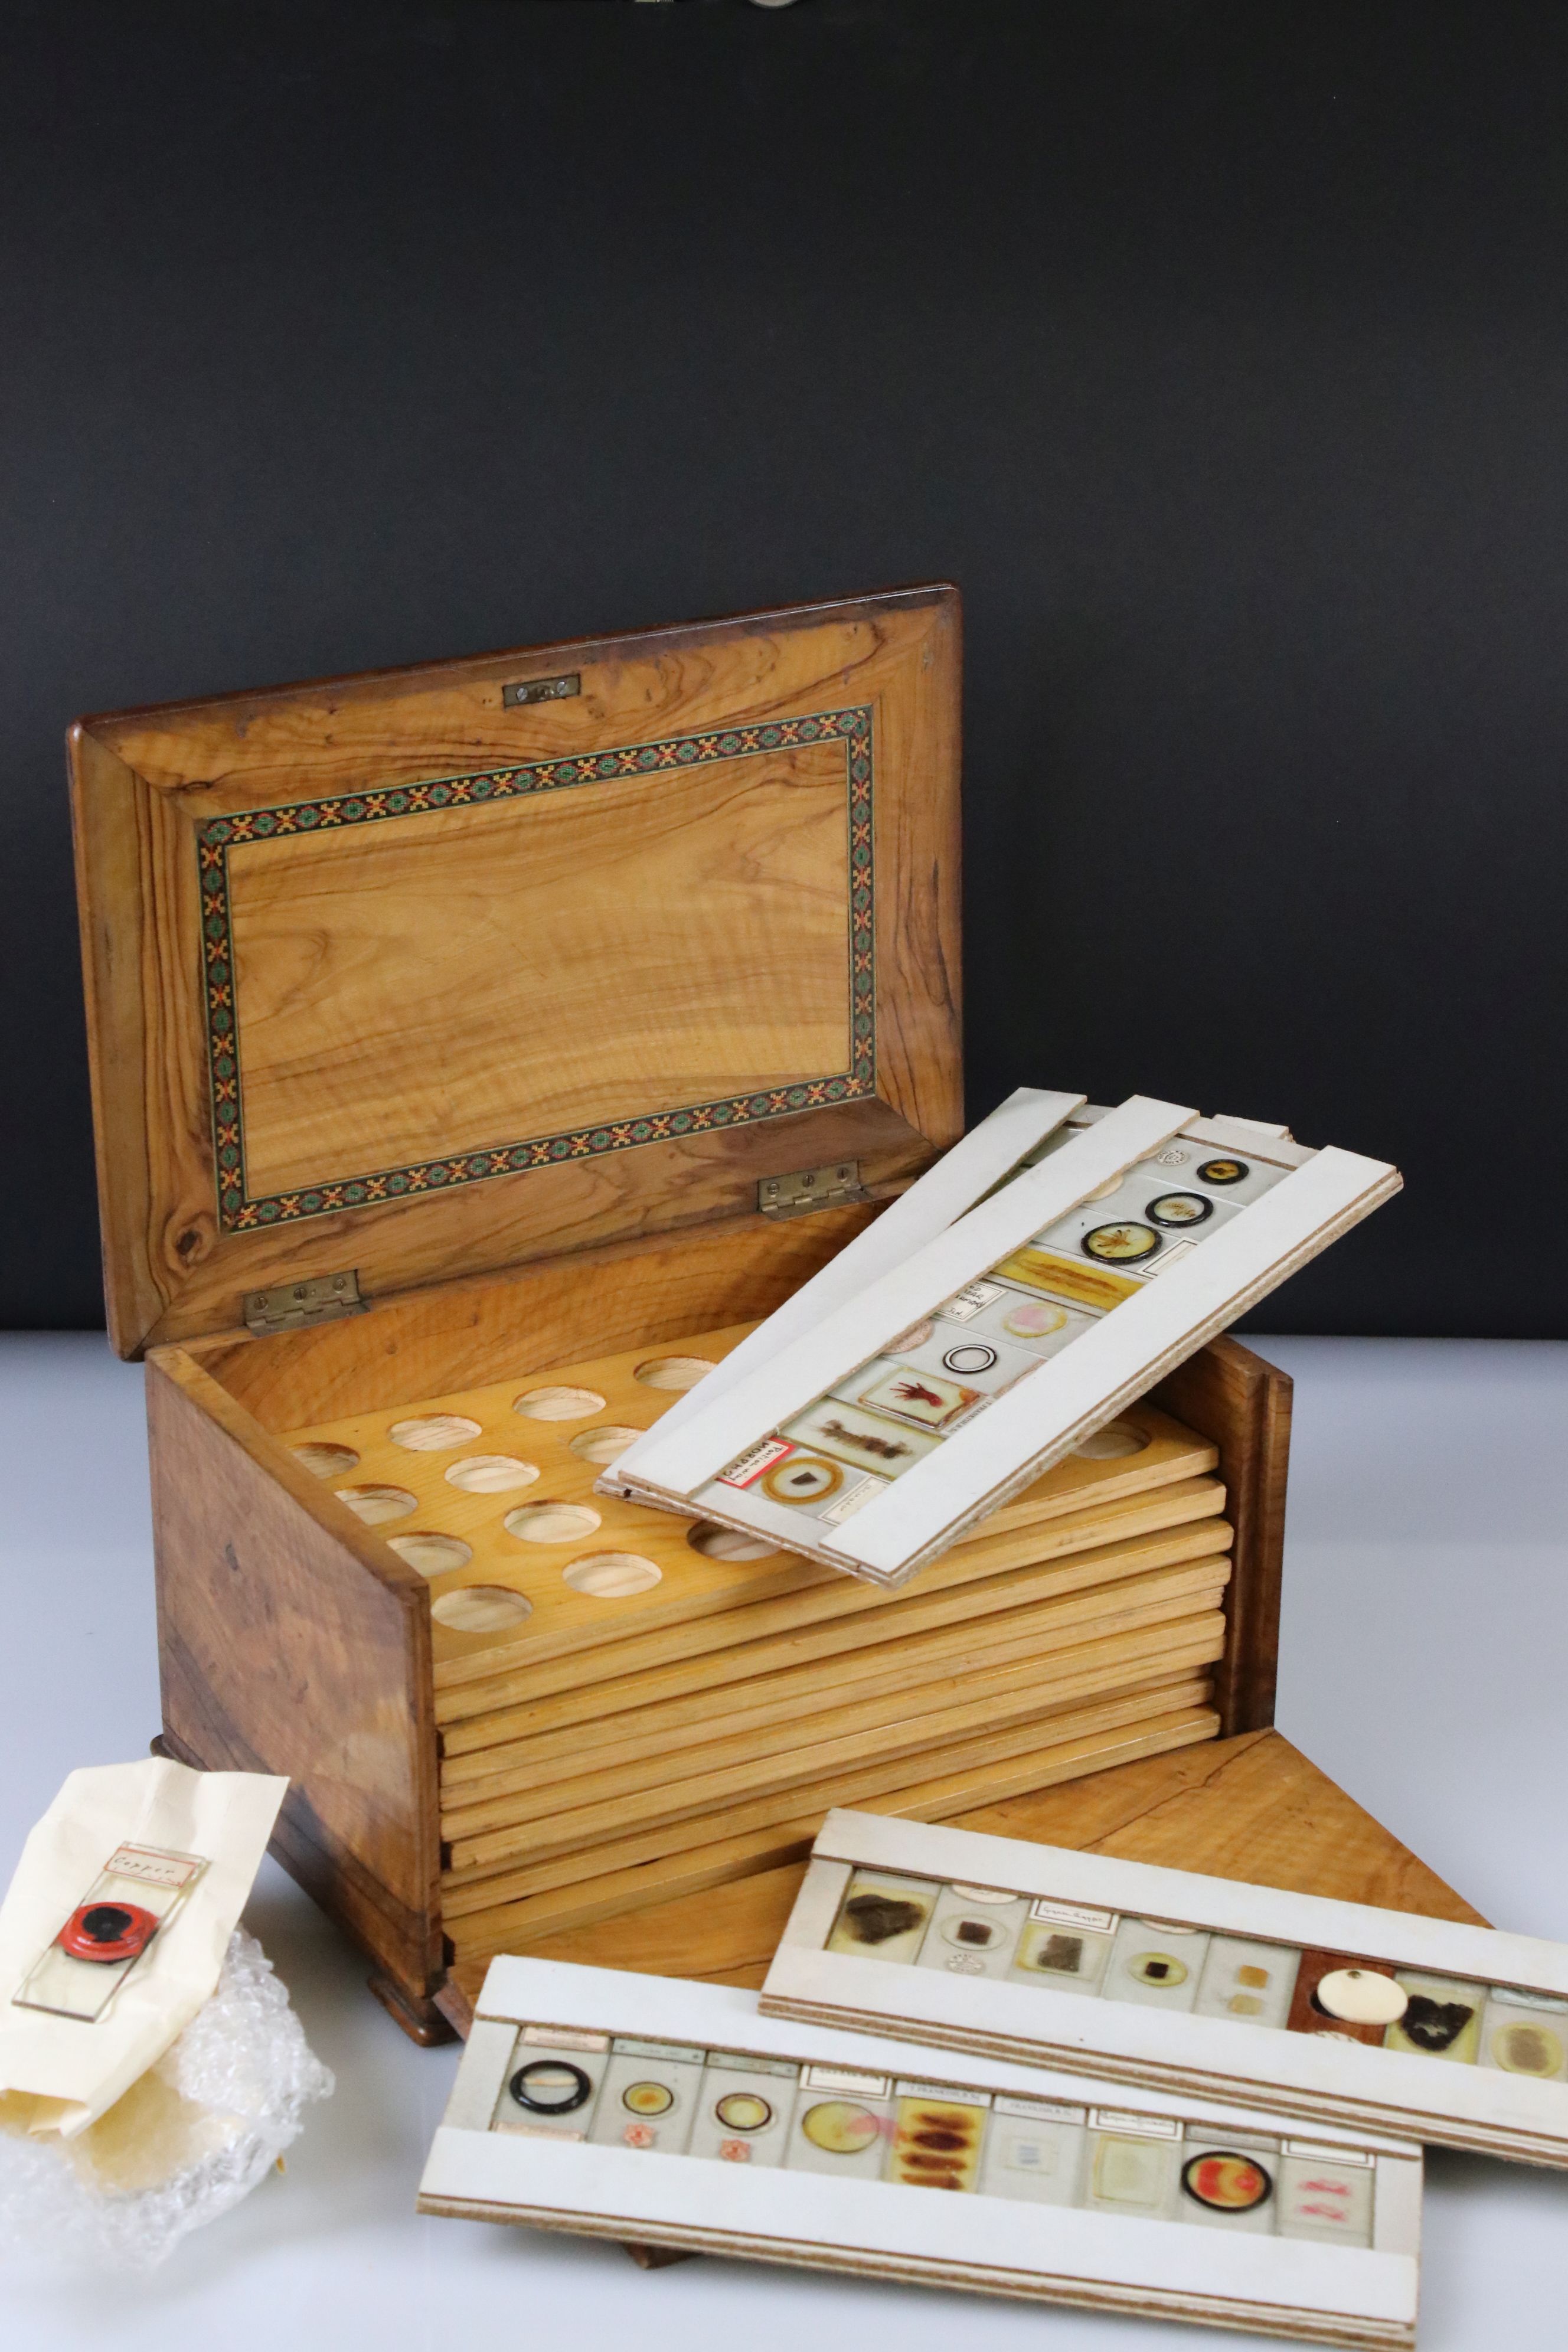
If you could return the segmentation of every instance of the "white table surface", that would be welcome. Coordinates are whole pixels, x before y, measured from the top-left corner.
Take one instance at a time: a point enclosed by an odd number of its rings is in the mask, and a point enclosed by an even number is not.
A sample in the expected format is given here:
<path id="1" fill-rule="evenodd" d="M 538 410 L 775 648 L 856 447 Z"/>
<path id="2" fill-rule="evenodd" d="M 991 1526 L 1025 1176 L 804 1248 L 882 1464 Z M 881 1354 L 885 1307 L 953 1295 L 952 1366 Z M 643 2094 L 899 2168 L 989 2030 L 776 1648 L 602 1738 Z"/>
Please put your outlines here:
<path id="1" fill-rule="evenodd" d="M 1498 1924 L 1568 1940 L 1568 1345 L 1284 1340 L 1258 1343 L 1298 1380 L 1279 1718 L 1284 1733 Z M 416 2183 L 456 2064 L 456 2051 L 414 2048 L 364 1990 L 364 1965 L 281 1871 L 267 1863 L 246 1917 L 290 1989 L 312 2044 L 339 2079 L 288 2159 L 239 2209 L 186 2242 L 151 2279 L 51 2278 L 15 2266 L 5 2284 L 5 2341 L 18 2352 L 165 2352 L 169 2345 L 221 2345 L 226 2352 L 338 2352 L 350 2346 L 637 2347 L 740 2345 L 762 2352 L 874 2337 L 904 2352 L 1152 2352 L 1236 2344 L 1235 2336 L 703 2259 L 645 2275 L 615 2246 L 415 2215 Z M 142 1757 L 159 1719 L 141 1376 L 89 1335 L 0 1338 L 0 1428 L 6 1432 L 6 1507 L 0 1528 L 10 1626 L 0 1813 L 0 1879 L 8 1875 L 25 1834 L 72 1767 Z M 1563 2352 L 1568 2177 L 1437 2152 L 1428 2159 L 1423 2352 Z"/>

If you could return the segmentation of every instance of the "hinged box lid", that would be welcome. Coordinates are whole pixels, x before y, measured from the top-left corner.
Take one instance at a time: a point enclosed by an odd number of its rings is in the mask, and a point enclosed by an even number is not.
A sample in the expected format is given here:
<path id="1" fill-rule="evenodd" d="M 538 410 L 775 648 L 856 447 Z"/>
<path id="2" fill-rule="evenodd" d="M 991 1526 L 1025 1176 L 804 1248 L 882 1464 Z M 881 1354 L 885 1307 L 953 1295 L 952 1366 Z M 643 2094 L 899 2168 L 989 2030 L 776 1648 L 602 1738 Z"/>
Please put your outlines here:
<path id="1" fill-rule="evenodd" d="M 604 1242 L 757 1211 L 763 1184 L 858 1161 L 860 1189 L 919 1171 L 962 1129 L 958 937 L 959 596 L 936 586 L 82 719 L 69 740 L 110 1333 L 119 1352 L 240 1325 L 255 1294 L 353 1276 L 364 1298 Z"/>

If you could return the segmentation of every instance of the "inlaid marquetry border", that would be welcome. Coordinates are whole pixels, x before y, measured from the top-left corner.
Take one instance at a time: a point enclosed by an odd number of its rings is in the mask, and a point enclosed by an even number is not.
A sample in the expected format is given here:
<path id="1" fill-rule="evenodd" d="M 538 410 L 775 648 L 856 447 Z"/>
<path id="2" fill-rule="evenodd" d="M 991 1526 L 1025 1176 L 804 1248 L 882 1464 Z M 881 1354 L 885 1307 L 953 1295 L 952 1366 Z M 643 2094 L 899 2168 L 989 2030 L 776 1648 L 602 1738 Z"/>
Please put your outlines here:
<path id="1" fill-rule="evenodd" d="M 302 801 L 209 820 L 197 832 L 205 971 L 204 984 L 219 1224 L 226 1231 L 251 1230 L 407 1198 L 551 1164 L 756 1122 L 873 1094 L 876 1065 L 872 710 L 861 706 L 753 726 L 721 729 L 595 753 Z M 846 744 L 849 866 L 851 1053 L 848 1071 L 636 1118 L 522 1139 L 506 1146 L 370 1171 L 300 1190 L 254 1196 L 247 1180 L 229 887 L 229 854 L 237 847 L 276 838 L 426 814 L 626 777 L 758 756 L 833 740 Z"/>

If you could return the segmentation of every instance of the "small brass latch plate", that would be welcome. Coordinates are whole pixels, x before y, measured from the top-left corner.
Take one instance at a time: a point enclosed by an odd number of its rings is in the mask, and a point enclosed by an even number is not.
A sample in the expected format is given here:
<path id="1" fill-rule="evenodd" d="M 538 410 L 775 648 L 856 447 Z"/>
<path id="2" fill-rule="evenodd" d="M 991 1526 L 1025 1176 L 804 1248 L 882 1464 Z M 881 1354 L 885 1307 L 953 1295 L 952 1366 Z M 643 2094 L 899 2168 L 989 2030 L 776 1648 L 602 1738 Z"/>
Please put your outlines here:
<path id="1" fill-rule="evenodd" d="M 503 709 L 510 709 L 579 696 L 581 688 L 580 672 L 503 685 L 502 693 Z"/>

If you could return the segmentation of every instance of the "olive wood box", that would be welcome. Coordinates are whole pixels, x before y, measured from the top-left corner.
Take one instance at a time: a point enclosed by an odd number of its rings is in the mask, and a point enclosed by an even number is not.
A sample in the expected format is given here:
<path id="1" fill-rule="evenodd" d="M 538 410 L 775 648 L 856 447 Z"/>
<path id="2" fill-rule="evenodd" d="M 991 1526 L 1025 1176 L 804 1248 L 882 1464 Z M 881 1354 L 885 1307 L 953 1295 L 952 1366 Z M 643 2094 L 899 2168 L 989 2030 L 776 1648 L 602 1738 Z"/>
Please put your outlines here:
<path id="1" fill-rule="evenodd" d="M 956 1139 L 962 1129 L 959 921 L 960 604 L 954 589 L 932 587 L 90 718 L 68 738 L 109 1322 L 115 1349 L 147 1360 L 164 1750 L 195 1766 L 289 1774 L 274 1853 L 372 1958 L 374 1990 L 416 2039 L 445 2035 L 435 1663 L 473 1638 L 432 1622 L 429 1583 L 288 1452 L 285 1432 L 766 1316 Z M 1231 1340 L 1215 1341 L 1161 1385 L 1156 1401 L 1217 1444 L 1236 1542 L 1215 1704 L 1227 1735 L 1271 1722 L 1289 1411 L 1289 1381 Z M 813 1192 L 774 1181 L 831 1171 L 812 1213 L 785 1213 Z"/>

